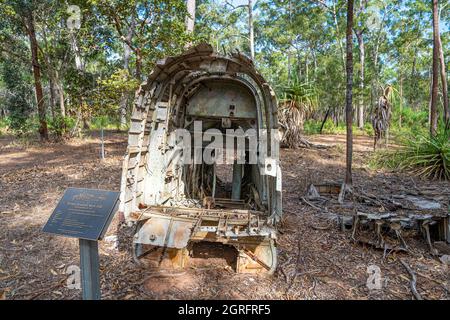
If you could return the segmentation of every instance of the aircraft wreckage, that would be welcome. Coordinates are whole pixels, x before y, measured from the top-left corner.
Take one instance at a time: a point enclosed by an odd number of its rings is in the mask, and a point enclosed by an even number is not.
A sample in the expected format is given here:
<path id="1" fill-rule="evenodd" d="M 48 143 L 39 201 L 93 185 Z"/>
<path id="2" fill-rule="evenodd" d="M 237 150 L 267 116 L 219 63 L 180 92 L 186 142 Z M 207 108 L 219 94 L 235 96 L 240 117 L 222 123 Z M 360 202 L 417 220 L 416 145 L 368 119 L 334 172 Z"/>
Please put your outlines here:
<path id="1" fill-rule="evenodd" d="M 202 242 L 217 243 L 235 248 L 235 271 L 245 273 L 273 273 L 277 263 L 276 240 L 276 224 L 282 216 L 281 191 L 281 172 L 279 164 L 277 104 L 274 92 L 258 72 L 249 58 L 238 52 L 226 56 L 216 53 L 210 45 L 200 44 L 175 57 L 170 57 L 158 62 L 145 83 L 139 88 L 132 113 L 127 148 L 122 170 L 120 209 L 127 223 L 135 225 L 134 246 L 135 260 L 150 266 L 159 267 L 163 264 L 175 268 L 182 268 L 188 266 L 194 244 Z M 222 142 L 238 140 L 230 132 L 243 132 L 241 143 L 225 144 L 225 155 L 218 151 Z M 214 161 L 195 162 L 196 155 L 211 154 Z M 232 161 L 222 161 L 224 157 Z M 178 137 L 181 130 L 183 138 Z M 214 147 L 209 146 L 214 141 Z"/>

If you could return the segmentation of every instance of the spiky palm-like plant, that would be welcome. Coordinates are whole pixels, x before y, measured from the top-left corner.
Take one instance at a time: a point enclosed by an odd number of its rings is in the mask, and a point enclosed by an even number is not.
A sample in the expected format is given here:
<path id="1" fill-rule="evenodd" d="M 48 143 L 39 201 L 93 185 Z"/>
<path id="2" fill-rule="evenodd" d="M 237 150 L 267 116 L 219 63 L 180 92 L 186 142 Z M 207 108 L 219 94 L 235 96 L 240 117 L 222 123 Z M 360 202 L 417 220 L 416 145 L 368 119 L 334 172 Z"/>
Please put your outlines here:
<path id="1" fill-rule="evenodd" d="M 284 132 L 281 143 L 290 148 L 296 148 L 305 143 L 302 137 L 303 126 L 305 118 L 311 114 L 318 107 L 318 100 L 316 91 L 311 83 L 301 83 L 298 81 L 294 81 L 293 83 L 281 88 L 282 93 L 278 110 L 279 121 L 283 128 Z"/>
<path id="2" fill-rule="evenodd" d="M 374 163 L 380 166 L 398 170 L 407 171 L 422 177 L 433 179 L 450 180 L 450 134 L 449 130 L 441 129 L 436 136 L 432 137 L 425 135 L 420 135 L 416 138 L 410 138 L 406 140 L 403 147 L 397 150 L 382 151 L 377 154 L 374 159 Z"/>

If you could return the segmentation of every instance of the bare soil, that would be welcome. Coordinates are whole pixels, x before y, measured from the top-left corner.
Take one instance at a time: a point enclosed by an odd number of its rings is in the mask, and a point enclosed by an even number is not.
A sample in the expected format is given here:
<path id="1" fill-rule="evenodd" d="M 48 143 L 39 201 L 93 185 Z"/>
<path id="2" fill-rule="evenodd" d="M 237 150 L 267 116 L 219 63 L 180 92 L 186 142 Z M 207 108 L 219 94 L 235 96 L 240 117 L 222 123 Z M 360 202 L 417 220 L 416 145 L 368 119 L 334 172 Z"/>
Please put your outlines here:
<path id="1" fill-rule="evenodd" d="M 206 263 L 204 257 L 198 258 L 203 262 L 178 273 L 157 273 L 138 266 L 133 262 L 131 251 L 131 229 L 119 225 L 116 217 L 106 235 L 119 235 L 118 249 L 112 242 L 102 241 L 100 247 L 102 299 L 413 299 L 410 287 L 410 276 L 398 259 L 403 259 L 417 275 L 417 289 L 424 299 L 448 299 L 450 286 L 449 273 L 446 266 L 430 253 L 424 240 L 418 236 L 408 240 L 412 253 L 394 252 L 384 257 L 382 251 L 350 241 L 350 231 L 343 231 L 315 208 L 304 203 L 301 199 L 310 183 L 340 182 L 344 176 L 345 164 L 345 136 L 333 135 L 312 136 L 310 141 L 334 146 L 328 149 L 316 149 L 282 150 L 284 219 L 280 224 L 278 241 L 279 261 L 277 272 L 272 276 L 236 274 L 227 262 Z M 67 287 L 68 267 L 79 264 L 77 240 L 42 233 L 41 230 L 67 186 L 119 190 L 122 161 L 128 137 L 123 133 L 108 132 L 106 136 L 106 160 L 100 161 L 100 144 L 97 132 L 83 138 L 61 143 L 36 144 L 25 147 L 16 143 L 8 136 L 0 138 L 0 299 L 80 299 L 81 291 Z M 422 180 L 406 174 L 369 170 L 366 165 L 373 141 L 367 137 L 355 137 L 354 184 L 373 194 L 385 194 L 400 193 L 406 190 L 437 190 L 441 202 L 450 196 L 448 183 Z M 366 285 L 369 275 L 367 267 L 377 265 L 381 270 L 382 290 L 369 290 Z"/>

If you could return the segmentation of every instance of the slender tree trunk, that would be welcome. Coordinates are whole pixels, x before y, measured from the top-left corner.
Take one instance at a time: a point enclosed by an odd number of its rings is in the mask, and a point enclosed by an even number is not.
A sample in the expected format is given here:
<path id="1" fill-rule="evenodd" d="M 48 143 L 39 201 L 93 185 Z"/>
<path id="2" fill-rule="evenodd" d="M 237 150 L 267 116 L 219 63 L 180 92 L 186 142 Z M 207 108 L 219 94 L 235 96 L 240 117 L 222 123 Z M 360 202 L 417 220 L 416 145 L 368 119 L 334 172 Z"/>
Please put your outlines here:
<path id="1" fill-rule="evenodd" d="M 306 82 L 309 82 L 309 67 L 308 54 L 306 54 L 305 57 L 305 70 Z"/>
<path id="2" fill-rule="evenodd" d="M 412 92 L 415 92 L 415 79 L 414 79 L 416 72 L 416 68 L 417 50 L 417 46 L 415 46 L 414 50 L 413 59 L 410 77 L 408 82 L 412 88 Z M 416 110 L 416 103 L 415 96 L 413 95 L 409 95 L 407 98 L 413 110 Z"/>
<path id="3" fill-rule="evenodd" d="M 79 73 L 84 73 L 85 71 L 85 65 L 84 60 L 81 54 L 76 36 L 76 34 L 72 31 L 70 35 L 71 37 L 71 44 L 75 59 L 75 66 Z M 86 117 L 87 115 L 82 112 L 82 108 L 86 101 L 85 97 L 83 93 L 81 93 L 79 98 L 80 100 L 79 107 L 78 105 L 79 110 L 78 114 L 83 124 L 83 129 L 89 129 L 89 123 L 87 118 Z M 81 130 L 81 128 L 75 127 L 75 128 L 78 134 L 80 134 Z M 76 122 L 79 124 L 79 121 Z"/>
<path id="4" fill-rule="evenodd" d="M 435 136 L 437 132 L 438 117 L 437 110 L 439 87 L 438 83 L 439 79 L 439 43 L 438 39 L 439 33 L 438 3 L 438 0 L 433 0 L 433 51 L 432 74 L 432 86 L 430 104 L 430 135 Z"/>
<path id="5" fill-rule="evenodd" d="M 131 55 L 131 49 L 127 42 L 131 43 L 134 34 L 135 26 L 135 21 L 136 21 L 134 16 L 131 17 L 130 27 L 127 34 L 126 39 L 127 41 L 123 43 L 124 56 L 123 57 L 123 68 L 128 71 L 129 71 L 129 62 Z M 120 105 L 119 110 L 120 108 L 120 126 L 121 128 L 125 127 L 126 123 L 126 118 L 128 101 L 128 97 L 127 93 L 123 93 L 121 98 Z"/>
<path id="6" fill-rule="evenodd" d="M 55 119 L 56 115 L 55 108 L 55 84 L 52 76 L 49 76 L 49 83 L 50 101 L 50 106 L 52 118 Z"/>
<path id="7" fill-rule="evenodd" d="M 193 33 L 194 29 L 195 22 L 196 2 L 195 0 L 187 0 L 187 11 L 188 15 L 186 19 L 186 29 L 187 33 Z"/>
<path id="8" fill-rule="evenodd" d="M 429 90 L 430 94 L 432 93 L 433 89 L 433 74 L 432 67 L 430 67 L 429 70 Z M 431 110 L 432 100 L 430 97 L 429 101 L 428 110 L 428 123 L 431 124 Z M 430 127 L 431 129 L 431 126 Z"/>
<path id="9" fill-rule="evenodd" d="M 313 80 L 316 81 L 317 79 L 317 75 L 318 65 L 316 53 L 315 54 L 314 49 L 311 49 L 311 53 L 313 58 L 313 68 L 314 66 L 313 73 Z"/>
<path id="10" fill-rule="evenodd" d="M 353 140 L 352 124 L 353 116 L 353 110 L 352 106 L 353 92 L 352 93 L 353 85 L 353 43 L 352 39 L 353 23 L 353 14 L 354 0 L 348 0 L 347 15 L 346 49 L 346 57 L 347 55 L 346 64 L 347 77 L 346 96 L 346 125 L 347 129 L 346 150 L 346 168 L 345 185 L 351 188 L 352 184 L 352 162 Z"/>
<path id="11" fill-rule="evenodd" d="M 66 116 L 65 107 L 65 100 L 63 84 L 59 81 L 57 85 L 59 98 L 60 112 L 62 117 L 64 117 Z"/>
<path id="12" fill-rule="evenodd" d="M 444 114 L 444 122 L 446 126 L 446 128 L 449 128 L 450 124 L 450 112 L 449 105 L 448 88 L 447 79 L 446 68 L 443 50 L 441 38 L 440 34 L 438 31 L 437 37 L 437 41 L 439 54 L 441 79 L 442 89 L 443 98 Z M 439 20 L 439 15 L 438 18 Z"/>
<path id="13" fill-rule="evenodd" d="M 341 35 L 338 21 L 337 16 L 337 12 L 336 5 L 337 1 L 333 1 L 333 5 L 332 10 L 333 16 L 336 32 L 336 36 L 338 44 L 340 49 L 342 60 L 342 65 L 344 71 L 346 67 L 346 61 L 343 43 L 342 43 L 341 39 Z"/>
<path id="14" fill-rule="evenodd" d="M 33 72 L 35 85 L 35 92 L 37 101 L 39 121 L 40 123 L 39 132 L 42 140 L 48 140 L 48 131 L 46 119 L 46 113 L 43 95 L 41 80 L 41 71 L 38 58 L 38 47 L 35 30 L 33 13 L 29 9 L 25 18 L 25 24 L 27 28 L 29 38 L 32 57 Z"/>
<path id="15" fill-rule="evenodd" d="M 292 83 L 291 82 L 292 72 L 292 58 L 291 47 L 289 46 L 287 50 L 288 50 L 287 54 L 288 80 L 288 84 Z M 289 26 L 292 27 L 292 0 L 289 0 L 288 3 L 289 22 Z M 292 35 L 290 33 L 290 39 L 289 44 L 292 45 L 293 39 Z"/>
<path id="16" fill-rule="evenodd" d="M 403 127 L 402 126 L 402 120 L 403 102 L 403 74 L 400 75 L 399 93 L 400 97 L 399 106 L 399 128 Z"/>
<path id="17" fill-rule="evenodd" d="M 358 126 L 361 130 L 364 126 L 364 92 L 365 84 L 364 86 L 365 76 L 365 46 L 362 32 L 356 32 L 359 46 L 360 62 L 360 91 L 359 95 L 358 116 L 357 120 Z"/>
<path id="18" fill-rule="evenodd" d="M 320 130 L 319 133 L 322 134 L 323 128 L 329 115 L 332 108 L 330 106 L 327 110 L 323 120 L 321 124 Z"/>
<path id="19" fill-rule="evenodd" d="M 250 51 L 252 60 L 254 60 L 255 56 L 254 39 L 254 35 L 253 16 L 253 7 L 252 0 L 248 0 L 248 17 L 249 31 L 250 47 Z"/>
<path id="20" fill-rule="evenodd" d="M 291 55 L 290 48 L 288 48 L 287 57 L 287 62 L 288 66 L 287 64 L 288 70 L 288 84 L 292 83 L 291 82 L 292 67 L 291 64 L 292 64 L 291 61 L 292 60 Z"/>
<path id="21" fill-rule="evenodd" d="M 136 63 L 135 72 L 135 76 L 138 81 L 141 81 L 141 77 L 142 61 L 142 54 L 140 49 L 138 47 L 135 51 L 136 55 Z"/>

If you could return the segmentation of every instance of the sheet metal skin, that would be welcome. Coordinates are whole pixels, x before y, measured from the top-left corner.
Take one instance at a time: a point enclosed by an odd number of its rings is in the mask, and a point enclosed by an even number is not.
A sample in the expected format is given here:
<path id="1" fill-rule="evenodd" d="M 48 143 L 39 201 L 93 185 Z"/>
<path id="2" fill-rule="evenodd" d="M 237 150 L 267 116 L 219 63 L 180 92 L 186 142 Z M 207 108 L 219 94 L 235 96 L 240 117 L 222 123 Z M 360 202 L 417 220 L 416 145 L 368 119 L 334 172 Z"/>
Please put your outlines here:
<path id="1" fill-rule="evenodd" d="M 267 129 L 267 140 L 258 139 L 258 145 L 264 144 L 268 157 L 278 157 L 278 149 L 272 150 L 270 129 L 278 130 L 277 104 L 273 90 L 257 71 L 249 58 L 239 52 L 226 56 L 215 53 L 209 44 L 200 44 L 175 57 L 169 57 L 158 62 L 145 83 L 142 84 L 137 92 L 131 119 L 127 150 L 123 162 L 119 211 L 123 213 L 126 221 L 132 223 L 142 218 L 142 208 L 162 205 L 169 199 L 182 200 L 186 197 L 181 179 L 182 172 L 176 164 L 176 159 L 168 163 L 163 160 L 174 151 L 168 136 L 174 129 L 186 127 L 190 116 L 218 118 L 226 116 L 253 122 L 255 129 Z M 181 249 L 187 246 L 188 242 L 200 238 L 201 230 L 195 229 L 198 224 L 198 219 L 185 220 L 164 215 L 157 217 L 149 217 L 135 236 L 135 243 L 156 245 L 174 249 Z M 280 180 L 275 176 L 263 174 L 264 170 L 254 169 L 252 174 L 256 176 L 255 183 L 264 207 L 258 214 L 261 222 L 257 229 L 269 228 L 271 235 L 282 214 Z M 245 244 L 252 253 L 239 250 L 241 256 L 265 251 L 259 255 L 263 257 L 274 250 L 266 246 L 274 239 L 266 235 L 253 242 Z M 207 231 L 205 238 L 211 237 L 212 241 L 224 242 L 227 236 Z M 211 92 L 205 93 L 205 83 Z M 231 108 L 235 104 L 239 106 L 238 110 Z M 263 163 L 258 163 L 259 168 L 265 167 Z M 214 96 L 215 90 L 221 95 Z M 260 244 L 264 249 L 257 249 Z M 238 241 L 236 247 L 240 246 Z"/>

